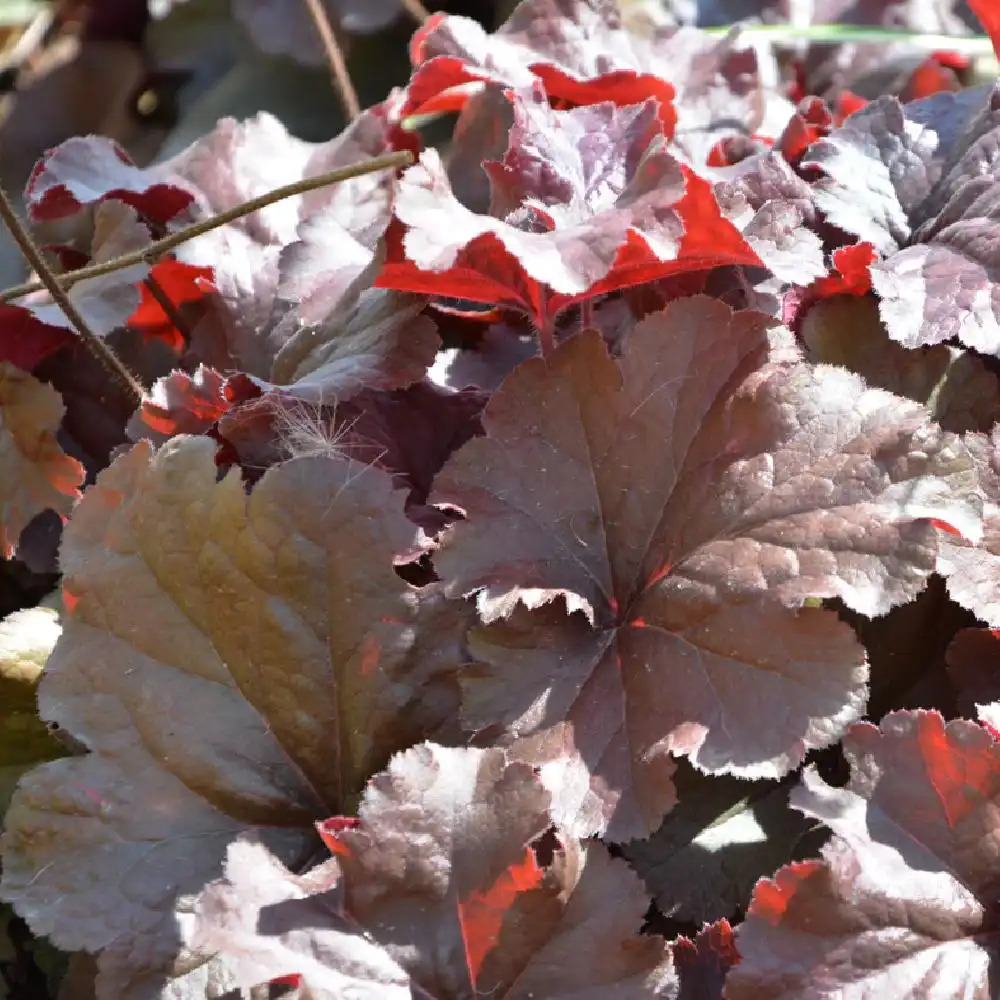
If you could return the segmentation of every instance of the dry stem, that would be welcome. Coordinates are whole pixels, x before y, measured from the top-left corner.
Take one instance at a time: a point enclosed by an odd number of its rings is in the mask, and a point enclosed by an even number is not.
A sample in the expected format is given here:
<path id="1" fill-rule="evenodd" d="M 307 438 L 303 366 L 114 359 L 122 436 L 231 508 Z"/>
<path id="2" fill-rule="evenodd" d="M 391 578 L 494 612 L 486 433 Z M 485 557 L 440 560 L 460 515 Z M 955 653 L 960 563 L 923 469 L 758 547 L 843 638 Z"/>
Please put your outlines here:
<path id="1" fill-rule="evenodd" d="M 421 24 L 425 23 L 430 16 L 429 11 L 423 5 L 421 0 L 401 0 L 402 5 L 406 11 L 416 23 Z"/>
<path id="2" fill-rule="evenodd" d="M 65 289 L 82 280 L 114 272 L 139 263 L 154 264 L 160 257 L 186 242 L 288 197 L 299 195 L 330 184 L 386 169 L 394 169 L 406 166 L 413 162 L 413 155 L 408 151 L 399 151 L 302 180 L 283 186 L 210 218 L 169 234 L 146 247 L 104 262 L 87 266 L 56 276 L 49 271 L 49 276 L 58 287 Z M 0 303 L 6 303 L 45 287 L 52 288 L 43 281 L 33 281 L 14 286 L 0 293 Z"/>
<path id="3" fill-rule="evenodd" d="M 359 100 L 348 70 L 345 57 L 331 24 L 322 0 L 303 0 L 314 23 L 330 68 L 333 81 L 348 118 L 351 122 L 360 115 L 361 109 Z"/>
<path id="4" fill-rule="evenodd" d="M 191 332 L 185 320 L 164 289 L 151 272 L 143 281 L 148 291 L 163 311 L 169 321 L 182 336 L 186 345 L 191 343 Z"/>
<path id="5" fill-rule="evenodd" d="M 32 239 L 27 229 L 17 216 L 5 190 L 0 185 L 0 215 L 29 265 L 39 276 L 42 285 L 47 288 L 54 301 L 77 331 L 87 349 L 132 398 L 136 408 L 141 404 L 144 388 L 109 346 L 91 330 L 82 315 L 70 299 Z"/>

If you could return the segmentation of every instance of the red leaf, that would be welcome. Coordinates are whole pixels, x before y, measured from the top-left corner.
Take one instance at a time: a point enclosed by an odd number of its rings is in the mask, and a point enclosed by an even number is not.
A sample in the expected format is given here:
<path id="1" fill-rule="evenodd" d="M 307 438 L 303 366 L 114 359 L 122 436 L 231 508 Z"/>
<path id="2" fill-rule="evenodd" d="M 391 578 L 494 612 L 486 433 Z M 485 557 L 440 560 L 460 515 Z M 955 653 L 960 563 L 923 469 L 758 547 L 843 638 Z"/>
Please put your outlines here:
<path id="1" fill-rule="evenodd" d="M 75 334 L 69 329 L 40 324 L 31 312 L 17 305 L 0 305 L 0 363 L 9 362 L 24 371 L 31 372 L 40 361 L 76 340 Z"/>
<path id="2" fill-rule="evenodd" d="M 477 980 L 485 958 L 497 946 L 501 929 L 508 912 L 520 895 L 541 886 L 543 874 L 530 847 L 526 847 L 522 860 L 511 865 L 499 875 L 493 884 L 483 889 L 474 889 L 458 902 L 459 922 L 465 946 L 466 959 L 474 986 Z"/>
<path id="3" fill-rule="evenodd" d="M 942 65 L 958 72 L 963 72 L 969 68 L 971 64 L 970 57 L 959 52 L 948 50 L 935 50 L 930 56 Z"/>
<path id="4" fill-rule="evenodd" d="M 808 310 L 818 301 L 844 295 L 858 297 L 866 295 L 872 290 L 870 265 L 876 261 L 877 255 L 872 244 L 866 241 L 836 249 L 832 255 L 833 272 L 814 281 L 807 288 L 793 288 L 785 297 L 783 304 L 783 321 L 797 333 Z"/>
<path id="5" fill-rule="evenodd" d="M 1000 54 L 1000 6 L 993 0 L 968 0 L 968 5 L 981 23 L 986 32 L 990 37 L 995 53 Z"/>
<path id="6" fill-rule="evenodd" d="M 855 112 L 860 110 L 867 106 L 868 100 L 856 94 L 849 90 L 843 90 L 838 96 L 836 102 L 834 112 L 834 118 L 837 125 L 842 125 L 845 119 Z"/>
<path id="7" fill-rule="evenodd" d="M 795 111 L 789 119 L 775 145 L 790 164 L 797 165 L 808 148 L 820 138 L 828 134 L 835 123 L 834 118 L 826 104 L 820 97 L 810 96 L 800 101 Z"/>
<path id="8" fill-rule="evenodd" d="M 469 72 L 461 59 L 443 56 L 438 56 L 415 72 L 407 89 L 408 98 L 407 113 L 413 115 L 426 115 L 462 111 L 473 91 L 480 89 L 481 77 Z M 424 27 L 424 31 L 432 24 L 433 18 Z M 447 15 L 439 14 L 435 18 L 441 19 Z"/>
<path id="9" fill-rule="evenodd" d="M 718 203 L 709 183 L 684 167 L 686 190 L 676 210 L 684 222 L 684 232 L 678 257 L 678 266 L 671 270 L 675 272 L 729 265 L 762 266 L 762 262 L 735 226 L 721 214 Z M 638 280 L 654 280 L 652 275 Z M 656 277 L 669 273 L 661 271 Z"/>
<path id="10" fill-rule="evenodd" d="M 762 879 L 755 888 L 753 899 L 748 910 L 748 915 L 762 920 L 774 927 L 778 927 L 782 922 L 797 892 L 823 869 L 822 861 L 808 860 L 783 866 L 775 875 L 773 879 Z"/>
<path id="11" fill-rule="evenodd" d="M 169 257 L 157 263 L 150 274 L 176 309 L 202 301 L 211 290 L 213 268 L 190 265 Z M 186 345 L 184 334 L 175 327 L 174 323 L 154 296 L 145 281 L 140 287 L 141 299 L 140 304 L 128 320 L 128 325 L 148 337 L 162 340 L 177 352 L 182 351 Z"/>
<path id="12" fill-rule="evenodd" d="M 833 253 L 833 265 L 838 274 L 819 280 L 817 290 L 820 297 L 829 297 L 836 294 L 865 295 L 871 290 L 871 280 L 869 268 L 876 258 L 874 247 L 870 243 L 862 242 L 855 245 L 840 248 Z"/>
<path id="13" fill-rule="evenodd" d="M 839 248 L 832 253 L 832 261 L 834 272 L 813 282 L 806 293 L 811 301 L 843 295 L 861 296 L 867 294 L 872 288 L 869 266 L 878 258 L 873 245 L 867 241 Z"/>
<path id="14" fill-rule="evenodd" d="M 26 187 L 25 198 L 31 218 L 35 221 L 56 220 L 75 213 L 85 207 L 110 198 L 125 202 L 152 222 L 165 223 L 187 207 L 193 199 L 192 193 L 178 186 L 160 180 L 149 171 L 136 167 L 123 149 L 110 139 L 100 136 L 72 137 L 46 153 L 33 170 Z"/>
<path id="15" fill-rule="evenodd" d="M 731 130 L 734 125 L 751 133 L 761 124 L 763 104 L 756 55 L 751 48 L 738 49 L 738 38 L 714 38 L 692 28 L 662 27 L 645 32 L 626 31 L 616 4 L 598 0 L 524 0 L 497 31 L 490 35 L 468 17 L 440 16 L 430 19 L 412 40 L 410 54 L 415 69 L 407 94 L 406 114 L 462 109 L 469 97 L 484 81 L 519 88 L 529 88 L 533 77 L 543 81 L 555 108 L 581 107 L 609 100 L 620 106 L 656 99 L 665 134 L 672 137 L 677 123 L 682 139 L 714 128 Z"/>
<path id="16" fill-rule="evenodd" d="M 936 527 L 949 534 L 959 537 L 961 537 L 961 533 L 958 529 L 943 521 L 938 519 L 931 519 L 931 523 Z"/>
<path id="17" fill-rule="evenodd" d="M 806 995 L 876 997 L 885 1000 L 991 996 L 998 941 L 996 918 L 997 803 L 1000 798 L 1000 747 L 986 728 L 963 719 L 946 723 L 938 712 L 902 711 L 888 714 L 879 727 L 863 722 L 851 727 L 843 742 L 852 777 L 845 788 L 830 787 L 810 767 L 790 797 L 792 806 L 832 828 L 834 836 L 822 850 L 823 859 L 785 866 L 770 880 L 761 880 L 738 937 L 741 960 L 730 972 L 725 986 L 728 1000 L 792 1000 Z"/>
<path id="18" fill-rule="evenodd" d="M 574 78 L 551 64 L 537 63 L 529 67 L 544 83 L 547 91 L 552 97 L 571 107 L 590 105 L 608 101 L 621 106 L 640 103 L 653 97 L 659 102 L 659 117 L 666 136 L 672 136 L 677 122 L 677 117 L 673 104 L 675 89 L 670 83 L 652 74 L 638 73 L 628 70 L 617 70 L 583 81 Z"/>
<path id="19" fill-rule="evenodd" d="M 376 283 L 380 286 L 517 308 L 531 315 L 540 329 L 550 329 L 556 313 L 573 302 L 676 273 L 727 264 L 761 266 L 761 259 L 722 212 L 709 183 L 678 163 L 667 150 L 654 102 L 620 108 L 606 104 L 564 111 L 550 110 L 540 83 L 528 94 L 510 94 L 516 118 L 504 160 L 487 165 L 493 193 L 491 216 L 476 215 L 457 201 L 436 152 L 429 151 L 401 177 L 394 220 L 387 234 L 386 263 Z"/>
<path id="20" fill-rule="evenodd" d="M 678 1000 L 722 1000 L 724 983 L 728 970 L 740 961 L 732 928 L 726 918 L 704 926 L 694 940 L 681 936 L 673 943 L 673 955 L 681 985 Z"/>
<path id="21" fill-rule="evenodd" d="M 757 136 L 730 135 L 720 140 L 710 149 L 706 159 L 706 165 L 710 167 L 719 167 L 732 166 L 758 153 L 765 152 L 774 145 L 775 140 L 767 137 Z"/>
<path id="22" fill-rule="evenodd" d="M 276 977 L 269 981 L 269 985 L 277 987 L 289 987 L 295 989 L 299 988 L 302 984 L 303 978 L 301 974 L 295 973 L 285 975 Z"/>
<path id="23" fill-rule="evenodd" d="M 575 2 L 555 13 L 549 4 L 531 1 L 520 7 L 499 31 L 490 36 L 477 24 L 466 17 L 435 15 L 424 24 L 411 41 L 410 54 L 415 70 L 407 92 L 404 115 L 460 110 L 470 95 L 469 85 L 489 81 L 515 87 L 530 86 L 532 75 L 543 81 L 550 97 L 560 108 L 575 107 L 610 101 L 620 105 L 635 104 L 654 97 L 659 103 L 659 116 L 667 135 L 672 135 L 676 119 L 672 104 L 676 91 L 663 75 L 639 71 L 642 61 L 623 44 L 628 38 L 621 30 L 619 16 L 609 6 Z"/>
<path id="24" fill-rule="evenodd" d="M 954 72 L 940 63 L 933 56 L 929 56 L 915 69 L 899 93 L 900 100 L 907 102 L 932 96 L 941 92 L 952 92 L 960 89 L 960 84 Z"/>
<path id="25" fill-rule="evenodd" d="M 951 828 L 959 827 L 974 811 L 982 808 L 981 796 L 994 782 L 1000 767 L 994 756 L 988 753 L 959 753 L 952 750 L 955 734 L 947 731 L 940 716 L 935 714 L 929 717 L 931 721 L 915 727 L 915 750 L 921 758 L 926 776 L 933 790 L 936 803 L 943 811 L 946 824 Z"/>
<path id="26" fill-rule="evenodd" d="M 340 816 L 338 817 L 330 817 L 317 824 L 317 830 L 321 839 L 330 852 L 335 855 L 350 855 L 350 849 L 341 839 L 341 834 L 346 830 L 357 829 L 360 825 L 360 818 Z"/>
<path id="27" fill-rule="evenodd" d="M 224 394 L 225 376 L 211 368 L 201 365 L 193 376 L 178 369 L 158 380 L 144 397 L 141 407 L 129 423 L 128 432 L 133 441 L 147 438 L 158 442 L 181 433 L 194 434 L 203 433 L 213 426 L 231 405 Z"/>

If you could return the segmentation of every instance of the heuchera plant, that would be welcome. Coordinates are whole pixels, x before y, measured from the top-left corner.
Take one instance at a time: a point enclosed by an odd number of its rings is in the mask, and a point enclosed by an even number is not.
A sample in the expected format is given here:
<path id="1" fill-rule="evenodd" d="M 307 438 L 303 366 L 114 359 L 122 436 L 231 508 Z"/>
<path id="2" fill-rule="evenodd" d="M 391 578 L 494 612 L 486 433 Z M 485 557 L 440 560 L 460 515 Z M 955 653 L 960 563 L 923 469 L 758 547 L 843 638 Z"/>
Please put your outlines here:
<path id="1" fill-rule="evenodd" d="M 44 155 L 24 195 L 35 222 L 94 212 L 88 253 L 58 247 L 71 306 L 122 367 L 101 367 L 73 317 L 38 288 L 4 292 L 0 315 L 0 545 L 37 562 L 37 521 L 60 515 L 63 621 L 39 686 L 38 711 L 72 750 L 24 776 L 4 820 L 1 897 L 61 950 L 96 953 L 98 1000 L 203 1000 L 268 988 L 304 1000 L 906 998 L 988 1000 L 1000 974 L 1000 590 L 1000 86 L 937 91 L 955 77 L 920 68 L 895 95 L 807 94 L 808 57 L 783 78 L 763 50 L 689 26 L 628 28 L 611 0 L 525 0 L 494 35 L 465 18 L 434 15 L 413 36 L 413 80 L 325 144 L 294 139 L 274 117 L 227 121 L 175 158 L 141 170 L 108 139 L 76 137 Z M 184 230 L 296 182 L 295 192 L 187 240 Z M 457 112 L 451 142 L 423 149 L 415 121 Z M 388 168 L 323 185 L 324 174 L 396 152 Z M 988 32 L 1000 33 L 993 4 L 978 2 Z"/>

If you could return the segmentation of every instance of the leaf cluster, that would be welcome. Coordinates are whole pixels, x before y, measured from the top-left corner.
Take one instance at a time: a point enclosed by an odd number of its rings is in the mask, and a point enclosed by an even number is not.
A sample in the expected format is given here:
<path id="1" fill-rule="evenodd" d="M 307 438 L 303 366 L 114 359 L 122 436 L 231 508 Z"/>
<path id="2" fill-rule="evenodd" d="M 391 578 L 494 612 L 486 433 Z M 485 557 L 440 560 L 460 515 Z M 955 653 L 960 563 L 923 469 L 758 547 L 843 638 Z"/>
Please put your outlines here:
<path id="1" fill-rule="evenodd" d="M 23 729 L 47 760 L 23 776 L 3 820 L 1 898 L 60 950 L 95 954 L 98 1000 L 192 1000 L 282 989 L 299 1000 L 521 998 L 982 998 L 996 996 L 1000 826 L 1000 294 L 1000 88 L 962 85 L 962 66 L 939 52 L 874 88 L 868 63 L 833 73 L 830 48 L 766 46 L 604 0 L 524 0 L 495 33 L 462 16 L 431 15 L 412 36 L 412 80 L 324 143 L 295 139 L 274 116 L 225 121 L 181 153 L 141 169 L 112 140 L 78 136 L 45 153 L 24 192 L 32 222 L 72 219 L 87 231 L 87 252 L 63 247 L 57 276 L 86 328 L 141 386 L 139 405 L 44 290 L 9 289 L 0 308 L 0 540 L 6 557 L 36 558 L 38 523 L 59 516 L 62 616 L 20 613 L 0 625 L 0 676 L 19 696 L 0 707 L 4 747 Z M 865 4 L 875 26 L 936 10 L 936 31 L 960 30 L 950 4 Z M 241 6 L 259 32 L 281 20 L 278 1 Z M 448 141 L 424 148 L 419 123 L 454 115 Z M 732 20 L 731 4 L 699 4 L 701 23 Z M 65 741 L 57 746 L 26 710 L 37 682 L 38 713 Z M 973 3 L 988 31 L 1000 33 L 991 4 Z M 757 3 L 751 13 L 772 21 L 779 4 Z"/>

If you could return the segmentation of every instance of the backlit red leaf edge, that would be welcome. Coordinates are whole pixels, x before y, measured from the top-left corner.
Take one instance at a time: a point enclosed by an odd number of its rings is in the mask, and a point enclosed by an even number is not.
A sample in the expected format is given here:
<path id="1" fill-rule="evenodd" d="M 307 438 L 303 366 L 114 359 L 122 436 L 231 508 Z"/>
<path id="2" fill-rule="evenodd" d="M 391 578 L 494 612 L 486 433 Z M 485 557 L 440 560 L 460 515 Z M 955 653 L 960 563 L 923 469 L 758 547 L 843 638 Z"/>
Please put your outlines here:
<path id="1" fill-rule="evenodd" d="M 789 864 L 758 884 L 746 918 L 736 933 L 741 961 L 727 977 L 726 1000 L 748 1000 L 764 995 L 779 1000 L 796 1000 L 806 995 L 876 997 L 888 1000 L 971 998 L 985 1000 L 992 996 L 1000 938 L 997 920 L 996 863 L 1000 832 L 995 819 L 1000 799 L 1000 747 L 987 727 L 960 718 L 947 722 L 936 710 L 890 712 L 878 726 L 860 722 L 849 729 L 842 742 L 852 775 L 846 788 L 830 787 L 809 767 L 790 799 L 792 806 L 828 825 L 835 834 L 818 859 Z"/>
<path id="2" fill-rule="evenodd" d="M 401 114 L 415 116 L 462 109 L 469 97 L 469 84 L 495 83 L 518 87 L 530 84 L 532 74 L 543 82 L 553 101 L 562 107 L 583 106 L 608 101 L 624 106 L 653 98 L 658 103 L 658 115 L 667 135 L 672 135 L 677 118 L 673 105 L 676 90 L 670 82 L 656 75 L 618 66 L 589 74 L 560 63 L 560 56 L 586 48 L 588 35 L 621 32 L 621 19 L 614 5 L 586 0 L 563 0 L 557 5 L 532 1 L 521 4 L 499 31 L 490 36 L 472 19 L 446 14 L 433 14 L 410 39 L 410 59 L 414 68 Z M 569 39 L 547 38 L 564 24 L 572 32 Z M 598 62 L 610 63 L 609 53 L 599 49 Z M 534 36 L 527 44 L 517 40 L 519 31 L 523 37 Z M 581 29 L 576 37 L 571 36 L 576 28 Z M 544 51 L 551 44 L 553 53 Z"/>
<path id="3" fill-rule="evenodd" d="M 507 306 L 526 313 L 540 329 L 550 330 L 555 314 L 569 305 L 622 288 L 680 273 L 726 265 L 765 266 L 758 255 L 721 211 L 710 183 L 672 157 L 662 132 L 648 127 L 656 112 L 654 103 L 620 108 L 606 104 L 562 112 L 548 111 L 536 115 L 545 94 L 537 84 L 531 93 L 510 92 L 518 119 L 507 155 L 500 164 L 491 164 L 495 202 L 502 170 L 521 171 L 525 153 L 517 144 L 518 128 L 539 130 L 546 117 L 556 131 L 565 119 L 567 135 L 585 137 L 594 130 L 621 129 L 623 144 L 603 154 L 622 165 L 615 173 L 608 171 L 608 189 L 570 202 L 568 193 L 553 194 L 546 186 L 547 163 L 554 173 L 564 168 L 552 158 L 553 150 L 531 150 L 537 185 L 530 180 L 519 189 L 520 205 L 504 203 L 507 219 L 473 213 L 455 198 L 437 151 L 428 149 L 400 179 L 393 220 L 386 235 L 387 254 L 375 286 Z M 623 139 L 641 129 L 648 145 L 634 150 Z M 584 163 L 589 155 L 581 144 L 576 151 Z"/>

